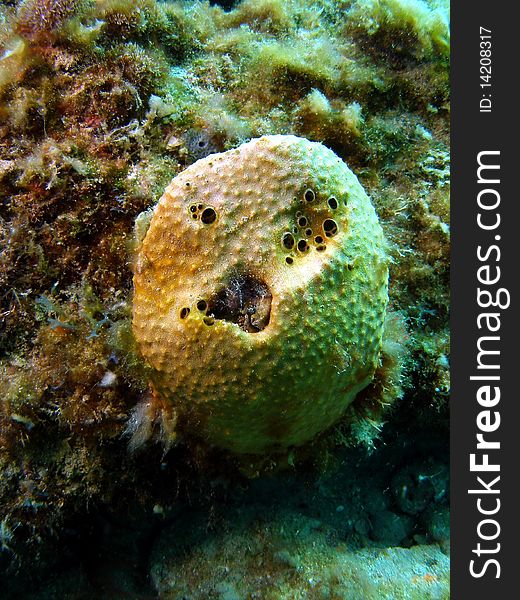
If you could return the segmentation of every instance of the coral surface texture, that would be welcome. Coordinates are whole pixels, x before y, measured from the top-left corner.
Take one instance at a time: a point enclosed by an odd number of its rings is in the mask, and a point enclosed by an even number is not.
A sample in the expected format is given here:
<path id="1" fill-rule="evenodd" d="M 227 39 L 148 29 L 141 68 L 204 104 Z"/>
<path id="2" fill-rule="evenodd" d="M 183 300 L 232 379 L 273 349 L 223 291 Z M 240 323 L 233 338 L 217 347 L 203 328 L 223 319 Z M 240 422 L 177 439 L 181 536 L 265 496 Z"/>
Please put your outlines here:
<path id="1" fill-rule="evenodd" d="M 193 164 L 174 179 L 159 202 L 138 254 L 134 278 L 133 327 L 141 351 L 153 370 L 154 394 L 172 404 L 171 418 L 186 421 L 184 427 L 195 431 L 210 443 L 244 454 L 301 444 L 336 421 L 359 391 L 371 381 L 378 363 L 387 297 L 388 269 L 382 231 L 372 205 L 355 176 L 337 156 L 323 145 L 292 136 L 265 136 L 222 154 L 214 154 Z"/>

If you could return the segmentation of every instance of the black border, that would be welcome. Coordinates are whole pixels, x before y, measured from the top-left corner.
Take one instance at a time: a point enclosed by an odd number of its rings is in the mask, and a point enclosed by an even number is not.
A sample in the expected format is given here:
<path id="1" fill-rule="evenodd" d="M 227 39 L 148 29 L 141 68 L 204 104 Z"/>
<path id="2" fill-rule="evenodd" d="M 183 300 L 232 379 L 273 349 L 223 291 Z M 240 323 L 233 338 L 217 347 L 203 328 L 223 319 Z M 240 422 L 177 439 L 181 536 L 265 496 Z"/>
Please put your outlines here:
<path id="1" fill-rule="evenodd" d="M 514 377 L 520 370 L 517 339 L 520 333 L 514 284 L 519 272 L 520 254 L 516 241 L 520 238 L 519 191 L 513 187 L 520 171 L 519 126 L 518 68 L 520 29 L 514 14 L 516 3 L 475 1 L 467 2 L 452 3 L 452 80 L 452 190 L 451 201 L 453 241 L 452 250 L 452 393 L 451 401 L 452 523 L 452 600 L 519 598 L 518 584 L 513 579 L 520 571 L 516 541 L 520 520 L 520 420 L 518 383 Z M 501 525 L 499 561 L 501 568 L 500 579 L 495 579 L 495 568 L 488 569 L 483 577 L 476 579 L 469 574 L 469 561 L 476 556 L 472 552 L 478 541 L 476 529 L 480 517 L 476 507 L 476 496 L 468 495 L 468 489 L 474 488 L 475 474 L 470 472 L 469 456 L 475 449 L 477 428 L 476 417 L 479 407 L 476 401 L 477 384 L 468 379 L 476 370 L 477 315 L 478 311 L 476 292 L 478 285 L 476 274 L 479 265 L 476 254 L 477 244 L 488 244 L 497 232 L 501 237 L 501 286 L 511 291 L 511 306 L 501 313 L 500 347 L 501 401 L 499 405 L 501 424 L 497 437 L 501 442 L 501 450 L 495 452 L 501 465 L 500 486 L 501 510 L 496 516 Z M 491 233 L 480 231 L 477 225 L 477 154 L 484 150 L 500 150 L 500 168 L 501 222 L 500 231 Z M 479 113 L 479 101 L 481 97 L 479 31 L 480 25 L 492 30 L 492 113 Z"/>

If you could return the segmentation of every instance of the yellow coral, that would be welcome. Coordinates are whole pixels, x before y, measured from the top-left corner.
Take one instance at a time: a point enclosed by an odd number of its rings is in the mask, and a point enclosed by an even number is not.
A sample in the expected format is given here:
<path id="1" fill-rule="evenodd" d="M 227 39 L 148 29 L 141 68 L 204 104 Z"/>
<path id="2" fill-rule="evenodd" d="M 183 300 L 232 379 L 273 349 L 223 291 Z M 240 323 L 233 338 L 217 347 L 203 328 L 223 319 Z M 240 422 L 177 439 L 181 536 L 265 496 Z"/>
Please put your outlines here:
<path id="1" fill-rule="evenodd" d="M 139 247 L 134 276 L 133 329 L 141 353 L 151 368 L 153 396 L 149 409 L 138 414 L 163 414 L 163 430 L 180 432 L 237 453 L 265 453 L 301 444 L 336 422 L 359 391 L 371 381 L 379 356 L 387 296 L 388 267 L 383 234 L 372 205 L 355 176 L 334 153 L 322 145 L 300 138 L 282 135 L 261 137 L 230 151 L 201 159 L 173 179 L 155 209 L 147 232 Z"/>

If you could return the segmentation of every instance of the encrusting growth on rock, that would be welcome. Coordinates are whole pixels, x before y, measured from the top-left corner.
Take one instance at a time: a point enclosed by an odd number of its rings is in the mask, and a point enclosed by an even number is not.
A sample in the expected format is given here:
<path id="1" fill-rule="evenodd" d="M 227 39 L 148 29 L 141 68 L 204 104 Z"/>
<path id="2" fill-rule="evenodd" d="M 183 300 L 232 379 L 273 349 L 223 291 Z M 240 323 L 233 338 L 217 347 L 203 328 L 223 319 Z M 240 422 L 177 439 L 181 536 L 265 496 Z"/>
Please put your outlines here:
<path id="1" fill-rule="evenodd" d="M 138 250 L 134 275 L 133 330 L 142 355 L 151 369 L 152 398 L 146 410 L 137 411 L 142 422 L 133 424 L 134 435 L 142 440 L 141 430 L 150 431 L 150 420 L 159 420 L 163 431 L 172 431 L 239 454 L 275 452 L 303 444 L 338 420 L 359 391 L 369 384 L 378 365 L 387 300 L 388 260 L 382 229 L 367 194 L 343 161 L 323 145 L 289 135 L 273 135 L 255 139 L 231 151 L 202 158 L 173 179 L 154 211 L 148 230 Z"/>
<path id="2" fill-rule="evenodd" d="M 28 39 L 35 39 L 39 36 L 49 34 L 60 27 L 66 19 L 72 16 L 76 10 L 86 3 L 84 0 L 23 0 L 19 5 L 17 17 L 14 29 L 18 34 Z"/>

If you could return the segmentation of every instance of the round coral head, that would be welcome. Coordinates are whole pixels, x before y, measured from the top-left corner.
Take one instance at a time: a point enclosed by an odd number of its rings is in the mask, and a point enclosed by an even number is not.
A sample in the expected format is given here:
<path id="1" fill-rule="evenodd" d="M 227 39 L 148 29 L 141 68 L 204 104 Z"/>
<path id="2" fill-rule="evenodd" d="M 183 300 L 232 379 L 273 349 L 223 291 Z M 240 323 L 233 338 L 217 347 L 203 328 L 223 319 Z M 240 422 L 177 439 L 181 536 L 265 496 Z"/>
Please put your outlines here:
<path id="1" fill-rule="evenodd" d="M 137 253 L 134 278 L 133 329 L 141 353 L 150 368 L 154 400 L 167 421 L 162 428 L 238 453 L 270 453 L 304 443 L 336 422 L 361 389 L 371 381 L 378 361 L 387 300 L 388 262 L 382 230 L 368 196 L 346 164 L 324 145 L 293 136 L 275 135 L 255 139 L 233 150 L 201 159 L 173 179 L 155 208 L 150 225 Z"/>

